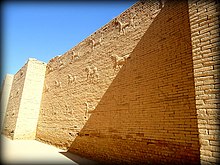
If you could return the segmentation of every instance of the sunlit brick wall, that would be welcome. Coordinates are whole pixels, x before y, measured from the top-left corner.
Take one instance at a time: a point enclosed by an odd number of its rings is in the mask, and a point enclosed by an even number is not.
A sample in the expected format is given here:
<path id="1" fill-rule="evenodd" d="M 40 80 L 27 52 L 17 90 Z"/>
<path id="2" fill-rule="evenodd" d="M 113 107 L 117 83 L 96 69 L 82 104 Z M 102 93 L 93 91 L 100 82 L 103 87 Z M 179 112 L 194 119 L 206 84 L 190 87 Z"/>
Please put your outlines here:
<path id="1" fill-rule="evenodd" d="M 15 75 L 7 74 L 5 77 L 4 81 L 2 85 L 1 96 L 1 130 L 2 132 L 4 120 L 5 118 L 5 114 L 6 112 L 9 99 L 12 85 L 14 76 Z"/>
<path id="2" fill-rule="evenodd" d="M 3 133 L 7 136 L 14 139 L 35 139 L 37 123 L 39 114 L 43 88 L 46 68 L 46 64 L 35 59 L 29 58 L 28 62 L 15 74 L 10 95 L 9 102 L 6 113 L 6 117 L 4 127 Z"/>
<path id="3" fill-rule="evenodd" d="M 14 76 L 10 93 L 8 104 L 5 117 L 3 128 L 3 135 L 4 133 L 7 137 L 12 138 L 14 137 L 15 128 L 16 126 L 17 118 L 19 111 L 20 103 L 22 95 L 25 78 L 27 67 L 27 62 Z"/>
<path id="4" fill-rule="evenodd" d="M 96 108 L 103 96 L 117 74 L 119 70 L 114 70 L 114 63 L 111 59 L 112 54 L 124 58 L 130 54 L 147 29 L 161 9 L 158 1 L 143 1 L 135 4 L 130 8 L 118 16 L 118 20 L 122 22 L 124 27 L 126 26 L 124 33 L 120 27 L 115 21 L 115 19 L 109 22 L 83 41 L 71 49 L 61 56 L 58 56 L 50 60 L 47 66 L 43 96 L 41 106 L 41 110 L 38 124 L 37 135 L 37 139 L 63 148 L 69 147 L 79 131 L 82 129 L 87 120 L 88 120 L 92 110 Z M 91 39 L 95 39 L 93 45 Z"/>
<path id="5" fill-rule="evenodd" d="M 189 6 L 190 22 L 191 28 L 193 60 L 194 68 L 195 85 L 196 99 L 196 106 L 198 117 L 199 137 L 201 148 L 200 147 L 201 159 L 201 164 L 207 165 L 208 164 L 218 164 L 220 161 L 220 119 L 220 110 L 219 112 L 220 104 L 220 55 L 220 44 L 219 40 L 220 28 L 219 29 L 220 6 L 219 1 L 211 0 L 206 1 L 204 0 L 189 0 Z"/>
<path id="6" fill-rule="evenodd" d="M 43 62 L 30 58 L 28 61 L 28 65 L 24 84 L 21 101 L 20 102 L 19 112 L 18 114 L 16 126 L 14 134 L 14 139 L 35 139 L 36 133 L 37 125 L 39 114 L 41 101 L 43 90 L 44 80 L 46 68 L 46 64 Z"/>

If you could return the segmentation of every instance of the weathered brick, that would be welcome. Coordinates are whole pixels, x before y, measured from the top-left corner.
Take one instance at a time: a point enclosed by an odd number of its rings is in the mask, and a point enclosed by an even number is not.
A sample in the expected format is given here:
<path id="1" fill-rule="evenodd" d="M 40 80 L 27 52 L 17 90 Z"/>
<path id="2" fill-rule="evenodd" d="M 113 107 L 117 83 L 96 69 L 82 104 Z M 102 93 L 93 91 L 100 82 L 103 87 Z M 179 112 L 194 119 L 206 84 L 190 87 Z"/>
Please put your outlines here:
<path id="1" fill-rule="evenodd" d="M 220 156 L 219 152 L 212 152 L 212 156 L 216 158 L 220 158 Z"/>
<path id="2" fill-rule="evenodd" d="M 207 150 L 200 150 L 200 153 L 205 156 L 209 156 L 212 157 L 212 152 Z"/>

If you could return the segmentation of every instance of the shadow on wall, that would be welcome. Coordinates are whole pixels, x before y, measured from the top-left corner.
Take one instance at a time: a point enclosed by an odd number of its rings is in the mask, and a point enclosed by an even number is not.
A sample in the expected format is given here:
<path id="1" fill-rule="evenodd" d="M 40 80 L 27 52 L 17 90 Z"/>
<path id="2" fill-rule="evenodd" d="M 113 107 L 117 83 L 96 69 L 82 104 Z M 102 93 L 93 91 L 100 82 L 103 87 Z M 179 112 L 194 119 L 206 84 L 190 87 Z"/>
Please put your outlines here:
<path id="1" fill-rule="evenodd" d="M 98 105 L 85 125 L 70 147 L 69 151 L 83 156 L 96 161 L 108 164 L 119 164 L 123 163 L 134 164 L 159 164 L 182 163 L 199 164 L 200 159 L 199 154 L 199 149 L 198 128 L 195 101 L 195 92 L 193 72 L 192 53 L 187 1 L 177 1 L 167 3 L 157 16 L 132 53 L 126 64 L 121 69 L 104 95 Z"/>

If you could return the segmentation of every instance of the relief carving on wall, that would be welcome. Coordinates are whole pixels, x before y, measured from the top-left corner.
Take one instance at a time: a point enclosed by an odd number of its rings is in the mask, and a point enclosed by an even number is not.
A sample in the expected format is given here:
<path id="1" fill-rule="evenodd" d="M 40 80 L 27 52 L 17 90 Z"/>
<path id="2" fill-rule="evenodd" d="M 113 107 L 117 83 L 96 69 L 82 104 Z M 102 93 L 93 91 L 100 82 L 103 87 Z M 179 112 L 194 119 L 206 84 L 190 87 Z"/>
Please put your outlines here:
<path id="1" fill-rule="evenodd" d="M 126 62 L 129 57 L 130 59 L 129 55 L 125 55 L 121 57 L 117 55 L 111 55 L 111 58 L 114 64 L 113 67 L 114 70 L 120 69 Z"/>
<path id="2" fill-rule="evenodd" d="M 93 51 L 95 47 L 99 45 L 103 45 L 102 44 L 103 33 L 101 33 L 101 38 L 100 36 L 99 40 L 95 41 L 94 39 L 90 39 L 90 41 L 92 45 L 92 49 Z"/>
<path id="3" fill-rule="evenodd" d="M 75 60 L 79 59 L 80 56 L 78 51 L 77 53 L 74 51 L 72 51 L 72 54 L 70 60 L 70 64 L 72 64 Z"/>
<path id="4" fill-rule="evenodd" d="M 64 67 L 64 64 L 62 60 L 60 58 L 59 61 L 59 67 L 60 69 Z"/>
<path id="5" fill-rule="evenodd" d="M 53 71 L 53 68 L 49 65 L 45 66 L 47 67 L 48 74 Z"/>
<path id="6" fill-rule="evenodd" d="M 132 26 L 134 28 L 135 28 L 134 23 L 134 19 L 135 15 L 133 16 L 132 16 L 130 20 L 128 21 L 130 22 L 126 22 L 124 23 L 117 18 L 116 17 L 114 21 L 116 26 L 119 25 L 119 33 L 120 35 L 122 31 L 123 35 L 125 35 L 126 29 L 127 27 Z"/>
<path id="7" fill-rule="evenodd" d="M 71 74 L 66 75 L 68 76 L 68 84 L 70 84 L 74 82 L 75 84 L 76 82 L 76 76 L 72 76 Z"/>
<path id="8" fill-rule="evenodd" d="M 130 17 L 131 17 L 130 20 L 130 26 L 135 29 L 135 26 L 134 17 L 136 17 L 136 13 L 135 15 L 131 14 Z"/>
<path id="9" fill-rule="evenodd" d="M 69 114 L 67 113 L 72 114 L 74 113 L 71 111 L 70 105 L 68 105 L 64 100 L 65 104 L 65 108 L 66 112 L 65 110 L 64 114 Z"/>
<path id="10" fill-rule="evenodd" d="M 99 78 L 99 75 L 97 67 L 93 66 L 87 66 L 85 69 L 85 70 L 87 74 L 87 81 L 91 82 L 92 83 L 98 82 Z"/>
<path id="11" fill-rule="evenodd" d="M 94 106 L 91 106 L 91 102 L 90 104 L 87 100 L 84 104 L 86 106 L 85 110 L 84 119 L 87 120 L 88 120 L 91 115 L 91 112 L 96 109 L 95 108 Z"/>

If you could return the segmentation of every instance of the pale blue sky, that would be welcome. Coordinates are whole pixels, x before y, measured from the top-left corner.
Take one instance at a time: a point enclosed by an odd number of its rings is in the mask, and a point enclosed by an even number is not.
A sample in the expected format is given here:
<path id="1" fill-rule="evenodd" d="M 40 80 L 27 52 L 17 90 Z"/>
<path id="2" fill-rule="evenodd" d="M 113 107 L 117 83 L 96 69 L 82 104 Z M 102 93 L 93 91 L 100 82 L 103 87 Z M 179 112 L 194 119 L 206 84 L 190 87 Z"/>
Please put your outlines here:
<path id="1" fill-rule="evenodd" d="M 3 69 L 2 74 L 4 78 L 6 73 L 15 74 L 25 63 L 30 58 L 35 58 L 41 61 L 48 62 L 53 57 L 57 55 L 62 54 L 76 45 L 81 41 L 87 37 L 131 6 L 136 2 L 135 0 L 129 1 L 124 0 L 112 1 L 107 1 L 53 1 L 48 1 L 44 2 L 30 1 L 32 2 L 24 1 L 19 2 L 14 1 L 4 2 L 2 4 L 2 42 L 3 40 L 2 49 L 2 61 Z"/>

